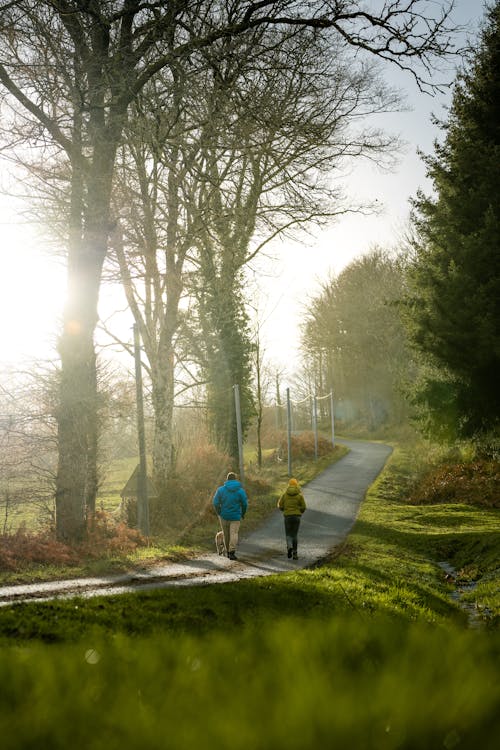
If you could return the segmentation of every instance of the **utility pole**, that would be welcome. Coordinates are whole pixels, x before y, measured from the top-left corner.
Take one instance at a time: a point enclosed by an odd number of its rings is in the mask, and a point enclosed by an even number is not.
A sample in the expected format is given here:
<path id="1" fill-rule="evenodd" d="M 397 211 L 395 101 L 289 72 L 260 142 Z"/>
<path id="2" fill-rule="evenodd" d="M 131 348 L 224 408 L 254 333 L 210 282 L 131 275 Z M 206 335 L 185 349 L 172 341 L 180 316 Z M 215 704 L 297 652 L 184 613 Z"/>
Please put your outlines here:
<path id="1" fill-rule="evenodd" d="M 330 403 L 331 423 L 332 445 L 332 447 L 335 447 L 335 432 L 334 409 L 334 400 L 333 389 L 330 394 Z"/>
<path id="2" fill-rule="evenodd" d="M 312 414 L 313 420 L 314 440 L 314 444 L 315 460 L 318 461 L 318 428 L 317 405 L 317 399 L 316 394 L 312 397 Z"/>
<path id="3" fill-rule="evenodd" d="M 291 477 L 292 475 L 292 459 L 291 452 L 292 454 L 291 439 L 291 412 L 290 389 L 288 388 L 286 389 L 287 407 L 287 443 L 288 465 L 288 476 Z"/>
<path id="4" fill-rule="evenodd" d="M 282 418 L 281 409 L 282 405 L 281 402 L 280 387 L 280 383 L 279 378 L 280 374 L 277 370 L 275 375 L 276 393 L 276 426 L 279 431 L 282 427 Z"/>

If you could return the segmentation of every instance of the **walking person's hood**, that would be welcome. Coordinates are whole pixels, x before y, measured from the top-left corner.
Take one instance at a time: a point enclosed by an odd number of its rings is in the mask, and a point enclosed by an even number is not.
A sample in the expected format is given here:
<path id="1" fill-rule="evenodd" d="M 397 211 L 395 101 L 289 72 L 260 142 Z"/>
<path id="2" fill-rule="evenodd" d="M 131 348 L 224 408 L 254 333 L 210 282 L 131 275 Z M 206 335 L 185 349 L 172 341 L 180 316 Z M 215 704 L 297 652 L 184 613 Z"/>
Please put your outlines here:
<path id="1" fill-rule="evenodd" d="M 297 481 L 298 480 L 292 479 L 289 482 L 287 487 L 279 499 L 277 507 L 284 512 L 284 516 L 297 515 L 301 515 L 305 512 L 306 508 L 305 500 Z"/>
<path id="2" fill-rule="evenodd" d="M 225 488 L 230 491 L 234 491 L 234 492 L 241 488 L 242 489 L 242 485 L 240 481 L 235 479 L 230 479 L 232 480 L 226 480 L 224 483 L 224 488 Z"/>

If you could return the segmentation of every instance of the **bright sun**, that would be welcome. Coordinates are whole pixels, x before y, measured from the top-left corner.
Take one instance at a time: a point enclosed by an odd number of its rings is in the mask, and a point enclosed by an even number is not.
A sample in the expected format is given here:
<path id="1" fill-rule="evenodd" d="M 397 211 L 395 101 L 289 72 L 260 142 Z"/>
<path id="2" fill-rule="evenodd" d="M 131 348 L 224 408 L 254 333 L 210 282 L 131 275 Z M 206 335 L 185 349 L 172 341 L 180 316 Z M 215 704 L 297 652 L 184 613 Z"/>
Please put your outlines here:
<path id="1" fill-rule="evenodd" d="M 0 359 L 3 364 L 15 365 L 23 361 L 38 358 L 45 359 L 55 356 L 55 344 L 59 330 L 59 322 L 63 307 L 65 294 L 65 271 L 62 263 L 50 257 L 37 247 L 36 238 L 23 227 L 18 228 L 8 224 L 1 224 L 0 229 L 1 238 L 0 251 L 0 318 L 2 322 L 1 329 Z"/>

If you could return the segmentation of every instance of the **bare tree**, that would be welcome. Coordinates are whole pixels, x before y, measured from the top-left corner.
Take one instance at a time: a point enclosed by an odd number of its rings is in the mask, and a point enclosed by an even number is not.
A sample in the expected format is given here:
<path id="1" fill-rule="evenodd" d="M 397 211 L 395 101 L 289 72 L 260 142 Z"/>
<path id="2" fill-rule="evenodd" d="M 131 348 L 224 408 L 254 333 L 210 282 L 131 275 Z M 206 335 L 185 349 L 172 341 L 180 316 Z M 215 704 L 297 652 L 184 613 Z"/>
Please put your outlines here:
<path id="1" fill-rule="evenodd" d="M 369 114 L 395 108 L 399 97 L 384 85 L 376 69 L 353 61 L 345 44 L 327 46 L 323 39 L 307 29 L 298 35 L 274 30 L 258 36 L 258 44 L 244 50 L 232 39 L 203 52 L 210 76 L 206 84 L 207 123 L 197 161 L 196 196 L 190 201 L 196 206 L 198 221 L 195 231 L 197 267 L 194 283 L 200 311 L 200 322 L 205 355 L 204 367 L 216 436 L 220 446 L 237 456 L 237 441 L 231 387 L 234 382 L 240 384 L 244 428 L 254 414 L 251 392 L 250 335 L 245 311 L 244 268 L 277 236 L 289 235 L 316 223 L 328 221 L 343 213 L 362 209 L 344 198 L 341 180 L 331 176 L 353 158 L 365 157 L 377 160 L 390 158 L 397 143 L 391 136 L 356 124 Z"/>
<path id="2" fill-rule="evenodd" d="M 153 446 L 153 472 L 160 497 L 165 496 L 170 467 L 175 364 L 180 353 L 175 340 L 183 316 L 178 309 L 182 294 L 191 291 L 198 298 L 200 327 L 203 333 L 198 349 L 205 374 L 218 444 L 237 450 L 232 402 L 232 385 L 237 381 L 242 389 L 245 424 L 252 412 L 249 382 L 251 375 L 249 332 L 245 334 L 245 299 L 238 289 L 243 268 L 277 235 L 316 221 L 323 221 L 347 209 L 339 186 L 327 184 L 327 172 L 346 159 L 363 155 L 383 159 L 394 140 L 378 132 L 347 127 L 356 117 L 395 106 L 397 96 L 381 84 L 378 75 L 364 66 L 350 67 L 342 49 L 335 55 L 310 32 L 300 36 L 257 28 L 248 40 L 228 39 L 189 61 L 169 66 L 154 84 L 149 86 L 132 109 L 126 131 L 126 141 L 117 161 L 114 198 L 120 222 L 111 245 L 130 308 L 141 330 L 149 366 L 156 425 Z M 189 268 L 192 282 L 186 286 Z"/>

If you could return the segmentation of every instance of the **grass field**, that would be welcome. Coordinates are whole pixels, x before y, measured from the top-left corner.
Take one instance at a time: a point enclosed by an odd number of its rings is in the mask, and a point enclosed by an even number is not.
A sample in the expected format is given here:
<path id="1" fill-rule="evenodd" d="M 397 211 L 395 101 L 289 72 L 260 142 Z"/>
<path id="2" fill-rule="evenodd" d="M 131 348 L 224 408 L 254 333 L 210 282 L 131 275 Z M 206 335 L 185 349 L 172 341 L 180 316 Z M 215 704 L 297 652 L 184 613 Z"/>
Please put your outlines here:
<path id="1" fill-rule="evenodd" d="M 486 750 L 496 749 L 499 729 L 498 637 L 486 637 L 454 628 L 428 628 L 421 624 L 333 617 L 324 620 L 300 617 L 224 632 L 223 622 L 206 634 L 166 632 L 147 637 L 117 635 L 103 640 L 89 634 L 75 644 L 46 647 L 39 644 L 0 650 L 0 687 L 2 747 L 6 749 L 45 747 L 57 750 L 70 747 L 94 750 L 129 748 L 190 750 L 194 748 L 247 750 L 251 748 L 402 748 L 479 748 Z"/>
<path id="2" fill-rule="evenodd" d="M 413 452 L 397 448 L 386 468 L 368 494 L 357 521 L 344 546 L 324 566 L 285 575 L 193 589 L 186 588 L 104 598 L 16 606 L 0 609 L 1 745 L 6 748 L 172 748 L 335 748 L 496 748 L 500 729 L 500 536 L 498 510 L 458 503 L 419 505 L 409 502 L 416 464 Z M 456 573 L 449 583 L 440 564 L 446 561 Z M 462 605 L 468 598 L 475 615 Z"/>

